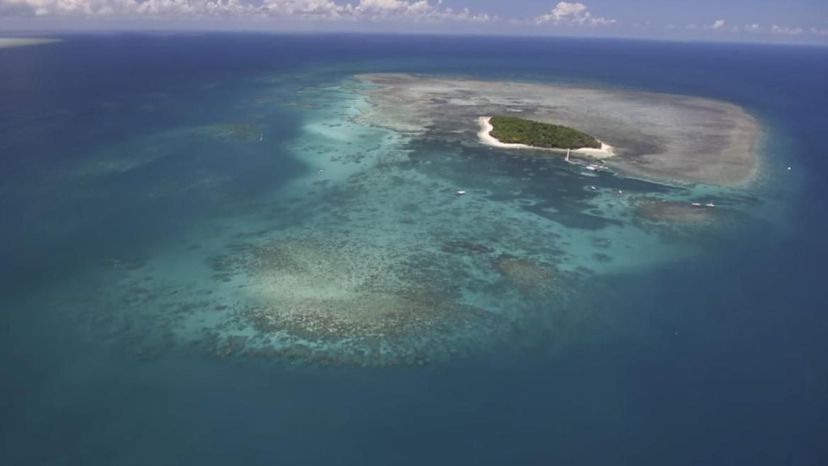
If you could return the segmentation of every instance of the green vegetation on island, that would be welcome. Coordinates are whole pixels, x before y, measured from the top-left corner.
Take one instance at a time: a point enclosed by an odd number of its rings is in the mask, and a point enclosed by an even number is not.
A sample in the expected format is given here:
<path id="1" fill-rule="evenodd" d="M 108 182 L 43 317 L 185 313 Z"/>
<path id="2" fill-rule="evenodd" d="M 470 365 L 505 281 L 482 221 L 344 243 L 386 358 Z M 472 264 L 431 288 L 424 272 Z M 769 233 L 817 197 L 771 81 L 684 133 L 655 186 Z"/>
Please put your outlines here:
<path id="1" fill-rule="evenodd" d="M 589 148 L 600 148 L 601 144 L 597 139 L 585 133 L 569 127 L 545 123 L 514 117 L 504 116 L 496 116 L 489 119 L 493 129 L 489 134 L 501 142 L 525 144 L 530 146 L 544 148 L 570 149 Z"/>

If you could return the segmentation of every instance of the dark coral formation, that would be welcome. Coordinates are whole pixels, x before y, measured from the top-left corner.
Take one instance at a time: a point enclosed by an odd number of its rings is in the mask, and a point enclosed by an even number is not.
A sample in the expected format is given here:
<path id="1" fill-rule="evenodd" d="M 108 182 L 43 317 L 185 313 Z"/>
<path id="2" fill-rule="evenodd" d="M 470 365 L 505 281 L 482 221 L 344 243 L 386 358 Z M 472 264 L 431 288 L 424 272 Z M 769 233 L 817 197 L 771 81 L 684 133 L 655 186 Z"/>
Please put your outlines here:
<path id="1" fill-rule="evenodd" d="M 636 202 L 634 209 L 636 216 L 641 219 L 651 222 L 679 225 L 702 225 L 710 223 L 715 219 L 716 213 L 715 207 L 710 206 L 699 203 L 677 201 L 659 200 L 646 198 Z"/>
<path id="2" fill-rule="evenodd" d="M 437 286 L 409 268 L 428 263 L 425 258 L 388 258 L 383 250 L 345 243 L 292 240 L 235 246 L 237 254 L 217 257 L 210 262 L 218 280 L 226 281 L 239 276 L 251 295 L 250 304 L 233 313 L 228 324 L 214 332 L 206 342 L 212 353 L 221 356 L 235 354 L 283 356 L 290 359 L 337 365 L 399 365 L 422 364 L 495 342 L 498 335 L 509 328 L 508 320 L 492 312 L 461 302 L 456 295 Z M 243 343 L 239 342 L 239 330 L 247 336 Z"/>
<path id="3" fill-rule="evenodd" d="M 259 142 L 263 137 L 262 131 L 257 125 L 250 123 L 222 123 L 203 127 L 198 129 L 206 135 L 212 137 L 229 142 L 242 143 L 250 143 Z"/>
<path id="4" fill-rule="evenodd" d="M 532 261 L 505 256 L 500 258 L 496 262 L 496 268 L 506 279 L 517 287 L 520 291 L 531 293 L 544 293 L 552 290 L 556 274 L 552 269 L 540 265 Z"/>
<path id="5" fill-rule="evenodd" d="M 491 247 L 478 243 L 461 240 L 453 240 L 444 242 L 441 251 L 452 254 L 487 254 L 494 251 Z"/>

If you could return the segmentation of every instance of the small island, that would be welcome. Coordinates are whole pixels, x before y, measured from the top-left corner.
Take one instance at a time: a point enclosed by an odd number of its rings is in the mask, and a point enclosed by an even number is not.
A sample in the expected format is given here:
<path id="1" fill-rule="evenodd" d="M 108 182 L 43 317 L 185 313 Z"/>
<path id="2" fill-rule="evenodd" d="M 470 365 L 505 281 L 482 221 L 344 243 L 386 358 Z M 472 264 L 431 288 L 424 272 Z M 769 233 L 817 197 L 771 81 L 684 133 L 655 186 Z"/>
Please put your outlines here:
<path id="1" fill-rule="evenodd" d="M 560 152 L 566 152 L 568 161 L 570 151 L 575 155 L 601 159 L 614 156 L 613 147 L 587 134 L 569 127 L 508 116 L 501 116 L 491 117 L 486 116 L 478 118 L 479 127 L 478 138 L 483 144 L 493 147 L 507 149 L 538 150 Z"/>
<path id="2" fill-rule="evenodd" d="M 569 127 L 530 120 L 509 116 L 494 116 L 489 119 L 492 129 L 489 134 L 505 144 L 523 144 L 534 147 L 554 149 L 577 149 L 588 148 L 601 149 L 601 144 L 597 139 L 590 135 Z"/>
<path id="3" fill-rule="evenodd" d="M 755 150 L 762 134 L 758 121 L 741 107 L 727 102 L 698 97 L 606 88 L 595 88 L 537 83 L 494 81 L 381 73 L 356 75 L 359 81 L 368 85 L 361 92 L 371 104 L 361 112 L 360 121 L 412 135 L 423 135 L 453 143 L 468 145 L 470 133 L 476 125 L 477 143 L 508 154 L 522 153 L 534 156 L 571 153 L 571 157 L 603 160 L 617 173 L 664 183 L 721 185 L 736 186 L 752 181 L 759 167 Z M 585 147 L 578 149 L 540 147 L 530 140 L 528 144 L 504 142 L 490 122 L 493 116 L 516 116 L 573 128 L 593 136 L 601 143 L 601 148 Z"/>

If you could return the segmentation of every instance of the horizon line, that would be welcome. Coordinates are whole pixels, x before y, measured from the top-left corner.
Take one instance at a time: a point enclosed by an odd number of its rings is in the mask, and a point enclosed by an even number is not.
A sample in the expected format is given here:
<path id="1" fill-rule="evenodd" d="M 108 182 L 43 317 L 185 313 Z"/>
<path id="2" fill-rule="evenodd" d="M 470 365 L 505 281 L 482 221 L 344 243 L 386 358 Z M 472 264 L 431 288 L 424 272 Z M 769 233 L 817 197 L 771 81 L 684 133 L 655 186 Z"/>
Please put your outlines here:
<path id="1" fill-rule="evenodd" d="M 486 34 L 478 32 L 388 31 L 358 31 L 345 29 L 325 31 L 313 30 L 282 30 L 258 28 L 249 29 L 237 28 L 145 28 L 107 28 L 71 29 L 56 28 L 40 29 L 22 29 L 0 32 L 0 37 L 17 38 L 36 36 L 53 36 L 57 35 L 72 36 L 107 34 L 139 35 L 146 34 L 231 34 L 300 36 L 340 36 L 344 35 L 355 36 L 436 37 L 451 38 L 455 37 L 478 38 L 498 38 L 617 41 L 725 45 L 763 45 L 790 47 L 828 48 L 828 42 L 787 42 L 767 40 L 709 40 L 701 38 L 669 38 L 633 37 L 610 35 L 586 35 L 582 36 L 507 32 Z"/>

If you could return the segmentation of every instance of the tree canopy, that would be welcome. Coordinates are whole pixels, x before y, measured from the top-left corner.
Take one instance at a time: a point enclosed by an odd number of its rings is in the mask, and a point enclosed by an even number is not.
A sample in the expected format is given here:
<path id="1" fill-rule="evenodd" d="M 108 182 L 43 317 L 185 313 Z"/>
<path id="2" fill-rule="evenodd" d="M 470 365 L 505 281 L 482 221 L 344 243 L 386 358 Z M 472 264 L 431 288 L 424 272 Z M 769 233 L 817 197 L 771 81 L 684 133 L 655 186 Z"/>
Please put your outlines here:
<path id="1" fill-rule="evenodd" d="M 490 134 L 503 143 L 517 143 L 529 145 L 534 147 L 566 149 L 593 148 L 600 148 L 601 144 L 597 139 L 590 135 L 569 127 L 540 122 L 509 116 L 496 116 L 489 119 L 493 129 Z"/>

